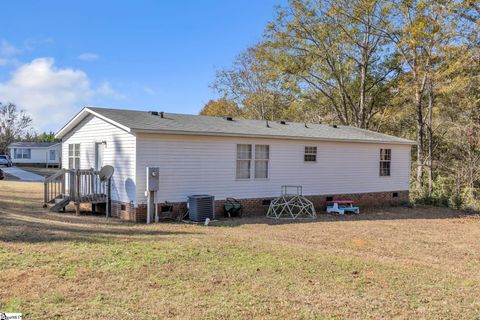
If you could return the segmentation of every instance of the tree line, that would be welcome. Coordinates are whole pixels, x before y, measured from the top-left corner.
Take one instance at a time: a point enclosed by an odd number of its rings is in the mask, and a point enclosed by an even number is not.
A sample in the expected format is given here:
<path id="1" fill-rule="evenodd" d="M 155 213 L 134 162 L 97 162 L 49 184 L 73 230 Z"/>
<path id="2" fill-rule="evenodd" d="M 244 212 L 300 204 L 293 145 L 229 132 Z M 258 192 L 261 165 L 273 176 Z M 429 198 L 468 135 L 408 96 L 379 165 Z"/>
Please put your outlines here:
<path id="1" fill-rule="evenodd" d="M 212 86 L 223 98 L 209 101 L 201 111 L 203 115 L 232 115 L 255 119 L 281 120 L 348 125 L 404 137 L 416 141 L 413 155 L 412 176 L 412 194 L 415 201 L 476 209 L 480 209 L 480 129 L 480 37 L 480 5 L 478 0 L 388 0 L 290 0 L 288 6 L 277 9 L 275 19 L 267 25 L 261 41 L 238 56 L 229 68 L 218 71 Z"/>
<path id="2" fill-rule="evenodd" d="M 20 109 L 14 103 L 8 103 L 4 104 L 0 102 L 0 154 L 8 154 L 8 146 L 13 142 L 23 141 L 34 142 L 53 142 L 57 141 L 53 132 L 44 132 L 39 134 L 32 129 L 32 125 L 33 119 L 25 111 Z"/>

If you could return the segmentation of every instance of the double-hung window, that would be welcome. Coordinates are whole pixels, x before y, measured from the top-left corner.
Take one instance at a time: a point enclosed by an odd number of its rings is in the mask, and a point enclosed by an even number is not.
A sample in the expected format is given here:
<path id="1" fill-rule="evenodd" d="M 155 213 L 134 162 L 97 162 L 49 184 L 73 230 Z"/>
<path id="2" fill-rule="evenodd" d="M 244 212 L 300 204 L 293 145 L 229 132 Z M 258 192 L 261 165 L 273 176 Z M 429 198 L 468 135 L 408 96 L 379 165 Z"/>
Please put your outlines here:
<path id="1" fill-rule="evenodd" d="M 391 149 L 380 149 L 380 173 L 379 171 L 380 176 L 390 176 L 391 174 Z"/>
<path id="2" fill-rule="evenodd" d="M 17 159 L 31 159 L 31 149 L 27 148 L 14 148 L 14 158 Z"/>
<path id="3" fill-rule="evenodd" d="M 79 169 L 80 167 L 80 144 L 69 144 L 68 147 L 68 153 L 69 165 L 69 169 Z"/>
<path id="4" fill-rule="evenodd" d="M 317 147 L 315 146 L 305 146 L 304 159 L 305 162 L 314 162 L 316 161 L 317 153 Z"/>
<path id="5" fill-rule="evenodd" d="M 269 145 L 260 145 L 242 144 L 238 144 L 237 147 L 236 170 L 236 179 L 251 179 L 252 175 L 256 179 L 267 179 L 269 172 Z"/>
<path id="6" fill-rule="evenodd" d="M 267 179 L 268 177 L 269 155 L 269 145 L 255 145 L 255 170 L 254 175 L 255 179 Z"/>
<path id="7" fill-rule="evenodd" d="M 239 179 L 250 179 L 251 166 L 252 158 L 252 145 L 248 144 L 238 144 L 237 147 L 237 155 L 236 174 L 236 178 Z"/>

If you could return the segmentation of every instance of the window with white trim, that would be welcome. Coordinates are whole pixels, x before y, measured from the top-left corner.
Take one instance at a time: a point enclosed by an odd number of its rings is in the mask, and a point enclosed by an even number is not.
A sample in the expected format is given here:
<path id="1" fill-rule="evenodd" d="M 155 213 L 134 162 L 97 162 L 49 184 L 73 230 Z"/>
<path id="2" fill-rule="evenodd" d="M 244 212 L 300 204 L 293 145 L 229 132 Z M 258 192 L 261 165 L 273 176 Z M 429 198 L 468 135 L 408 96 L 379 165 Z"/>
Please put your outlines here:
<path id="1" fill-rule="evenodd" d="M 69 165 L 69 169 L 79 169 L 80 167 L 80 144 L 69 144 L 68 147 L 68 153 Z"/>
<path id="2" fill-rule="evenodd" d="M 304 159 L 305 162 L 315 162 L 317 157 L 317 147 L 315 146 L 305 146 Z"/>
<path id="3" fill-rule="evenodd" d="M 380 176 L 390 176 L 391 174 L 391 149 L 380 149 L 380 168 L 379 166 L 380 173 L 379 171 Z"/>
<path id="4" fill-rule="evenodd" d="M 14 148 L 14 158 L 17 159 L 31 159 L 31 149 L 29 148 Z"/>
<path id="5" fill-rule="evenodd" d="M 54 150 L 49 150 L 49 160 L 51 161 L 55 161 L 56 159 L 56 151 Z"/>
<path id="6" fill-rule="evenodd" d="M 252 156 L 252 145 L 248 144 L 238 144 L 237 146 L 236 177 L 238 179 L 250 179 L 251 166 Z"/>
<path id="7" fill-rule="evenodd" d="M 268 178 L 269 156 L 269 145 L 255 145 L 255 168 L 254 175 L 255 179 L 266 179 Z"/>

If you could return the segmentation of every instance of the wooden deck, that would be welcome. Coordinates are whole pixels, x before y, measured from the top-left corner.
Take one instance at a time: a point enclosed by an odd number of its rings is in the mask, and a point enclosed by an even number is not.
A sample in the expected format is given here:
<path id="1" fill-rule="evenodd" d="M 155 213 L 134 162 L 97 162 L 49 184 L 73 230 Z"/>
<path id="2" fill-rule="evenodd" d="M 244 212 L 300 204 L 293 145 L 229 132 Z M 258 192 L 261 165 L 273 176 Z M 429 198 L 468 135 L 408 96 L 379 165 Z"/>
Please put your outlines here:
<path id="1" fill-rule="evenodd" d="M 50 206 L 50 210 L 55 211 L 64 211 L 66 206 L 73 201 L 75 205 L 77 215 L 80 213 L 80 204 L 84 203 L 97 204 L 108 204 L 107 209 L 107 217 L 110 211 L 111 188 L 110 179 L 104 179 L 100 176 L 100 172 L 93 169 L 62 169 L 51 176 L 46 178 L 44 184 L 44 207 Z"/>

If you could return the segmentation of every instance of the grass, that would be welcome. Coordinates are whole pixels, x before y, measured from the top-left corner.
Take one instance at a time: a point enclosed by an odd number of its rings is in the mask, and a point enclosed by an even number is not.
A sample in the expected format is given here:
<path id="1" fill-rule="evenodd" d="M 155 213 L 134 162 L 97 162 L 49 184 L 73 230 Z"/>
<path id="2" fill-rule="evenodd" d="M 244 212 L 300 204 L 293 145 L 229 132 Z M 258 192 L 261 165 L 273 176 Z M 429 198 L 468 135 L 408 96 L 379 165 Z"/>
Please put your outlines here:
<path id="1" fill-rule="evenodd" d="M 464 318 L 473 319 L 480 314 L 480 276 L 478 272 L 480 260 L 480 218 L 445 209 L 429 208 L 416 209 L 394 208 L 363 213 L 359 216 L 340 217 L 323 215 L 315 222 L 277 223 L 261 218 L 248 218 L 222 222 L 210 227 L 169 223 L 148 226 L 88 215 L 77 217 L 71 214 L 46 213 L 41 207 L 42 186 L 36 183 L 0 182 L 0 282 L 5 290 L 0 290 L 0 311 L 23 312 L 25 319 L 199 318 L 214 319 L 262 318 L 267 319 L 373 319 L 394 318 L 455 319 Z"/>

